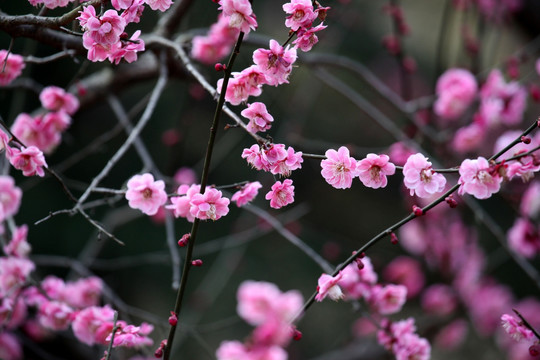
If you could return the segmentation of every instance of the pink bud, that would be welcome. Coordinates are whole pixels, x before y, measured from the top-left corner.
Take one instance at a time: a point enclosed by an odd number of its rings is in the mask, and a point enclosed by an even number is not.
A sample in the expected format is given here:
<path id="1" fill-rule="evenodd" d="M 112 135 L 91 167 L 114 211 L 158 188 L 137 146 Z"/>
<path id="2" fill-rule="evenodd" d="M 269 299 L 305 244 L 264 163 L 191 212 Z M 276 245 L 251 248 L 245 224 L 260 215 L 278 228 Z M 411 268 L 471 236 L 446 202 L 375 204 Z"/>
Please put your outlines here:
<path id="1" fill-rule="evenodd" d="M 199 267 L 203 265 L 203 261 L 200 259 L 195 259 L 197 260 L 193 260 L 192 263 L 193 266 Z"/>
<path id="2" fill-rule="evenodd" d="M 170 325 L 172 326 L 176 326 L 178 321 L 177 315 L 172 311 L 171 310 L 171 315 L 168 320 Z"/>
<path id="3" fill-rule="evenodd" d="M 179 239 L 178 244 L 181 248 L 182 247 L 186 246 L 190 238 L 191 234 L 187 233 L 188 234 L 184 234 L 180 240 Z"/>
<path id="4" fill-rule="evenodd" d="M 293 331 L 293 339 L 296 341 L 298 341 L 302 339 L 302 334 L 299 330 L 295 329 Z"/>
<path id="5" fill-rule="evenodd" d="M 418 207 L 417 205 L 413 205 L 412 209 L 415 216 L 422 216 L 423 214 L 423 212 L 422 208 Z"/>
<path id="6" fill-rule="evenodd" d="M 398 239 L 395 233 L 392 232 L 390 236 L 391 240 L 391 242 L 394 246 L 395 245 L 398 243 Z"/>
<path id="7" fill-rule="evenodd" d="M 457 201 L 451 196 L 453 195 L 449 195 L 449 196 L 445 198 L 445 200 L 450 207 L 453 208 L 457 207 Z"/>
<path id="8" fill-rule="evenodd" d="M 522 136 L 521 136 L 520 140 L 525 144 L 529 144 L 531 143 L 531 139 L 530 137 Z"/>

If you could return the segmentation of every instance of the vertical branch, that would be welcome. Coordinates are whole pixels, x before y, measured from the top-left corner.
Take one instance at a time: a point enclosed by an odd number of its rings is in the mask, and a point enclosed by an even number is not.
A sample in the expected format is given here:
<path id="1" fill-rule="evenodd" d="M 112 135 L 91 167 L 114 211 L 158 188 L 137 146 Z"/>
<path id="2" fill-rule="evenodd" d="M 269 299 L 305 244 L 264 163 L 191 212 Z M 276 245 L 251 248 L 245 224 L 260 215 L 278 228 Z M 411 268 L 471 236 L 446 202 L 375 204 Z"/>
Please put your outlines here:
<path id="1" fill-rule="evenodd" d="M 208 180 L 208 175 L 219 122 L 225 101 L 225 95 L 234 62 L 239 52 L 242 41 L 245 33 L 240 32 L 239 36 L 226 68 L 219 99 L 216 108 L 211 128 L 201 177 L 201 193 L 204 193 Z M 174 312 L 178 318 L 181 308 L 190 269 L 192 265 L 192 254 L 200 222 L 199 218 L 195 218 L 193 223 L 185 257 L 182 275 L 175 305 Z M 171 326 L 164 352 L 164 360 L 168 360 L 169 358 L 177 326 L 177 324 Z"/>

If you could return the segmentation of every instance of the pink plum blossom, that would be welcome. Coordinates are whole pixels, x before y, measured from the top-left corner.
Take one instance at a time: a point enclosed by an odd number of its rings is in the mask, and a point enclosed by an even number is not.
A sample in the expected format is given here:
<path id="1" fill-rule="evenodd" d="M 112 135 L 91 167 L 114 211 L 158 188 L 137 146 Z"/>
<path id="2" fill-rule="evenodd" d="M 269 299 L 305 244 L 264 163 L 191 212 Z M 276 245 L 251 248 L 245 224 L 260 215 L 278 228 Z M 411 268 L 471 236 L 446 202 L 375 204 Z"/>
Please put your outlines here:
<path id="1" fill-rule="evenodd" d="M 129 325 L 125 324 L 123 321 L 119 321 L 120 325 L 115 334 L 113 342 L 113 347 L 127 347 L 136 348 L 144 346 L 149 346 L 153 344 L 153 340 L 146 335 L 150 334 L 153 330 L 153 326 L 147 323 L 143 323 L 139 326 Z M 105 340 L 106 342 L 110 342 L 112 338 L 112 331 Z"/>
<path id="2" fill-rule="evenodd" d="M 144 10 L 145 0 L 130 0 L 131 4 L 121 13 L 121 17 L 126 21 L 126 24 L 133 23 L 139 23 L 140 21 L 140 17 L 141 17 Z M 119 9 L 115 7 L 118 11 Z"/>
<path id="3" fill-rule="evenodd" d="M 62 302 L 54 301 L 45 301 L 40 305 L 38 315 L 38 320 L 41 325 L 46 328 L 53 330 L 64 330 L 68 328 L 71 323 L 74 310 L 66 304 Z"/>
<path id="4" fill-rule="evenodd" d="M 139 38 L 141 31 L 137 30 L 131 37 L 128 41 L 120 41 L 116 43 L 112 46 L 108 56 L 110 62 L 117 65 L 123 59 L 129 63 L 136 61 L 138 57 L 137 53 L 145 50 L 145 44 L 143 40 Z"/>
<path id="5" fill-rule="evenodd" d="M 185 184 L 179 187 L 177 191 L 178 196 L 171 197 L 171 201 L 172 205 L 167 205 L 166 208 L 173 210 L 174 217 L 182 217 L 186 218 L 189 222 L 193 222 L 195 218 L 190 212 L 191 205 L 190 204 L 192 198 L 195 194 L 200 193 L 200 185 L 194 184 L 189 186 Z"/>
<path id="6" fill-rule="evenodd" d="M 526 105 L 527 93 L 526 89 L 517 82 L 512 82 L 506 83 L 499 69 L 492 70 L 480 91 L 482 102 L 488 101 L 492 102 L 491 108 L 497 109 L 496 113 L 492 116 L 492 121 L 496 123 L 500 122 L 506 125 L 515 125 L 521 122 Z"/>
<path id="7" fill-rule="evenodd" d="M 259 96 L 262 92 L 262 85 L 266 83 L 267 77 L 262 70 L 253 65 L 245 69 L 241 72 L 233 72 L 228 84 L 225 96 L 225 100 L 229 102 L 233 105 L 237 105 L 248 100 L 248 96 Z M 223 79 L 219 79 L 217 83 L 217 90 L 220 94 L 223 83 Z"/>
<path id="8" fill-rule="evenodd" d="M 526 216 L 532 218 L 536 218 L 540 213 L 540 181 L 531 182 L 529 186 L 522 196 L 520 206 L 520 212 L 522 216 Z"/>
<path id="9" fill-rule="evenodd" d="M 530 180 L 534 175 L 534 173 L 540 170 L 540 164 L 534 154 L 533 155 L 523 156 L 516 160 L 506 163 L 506 176 L 509 180 L 516 176 L 520 177 L 525 181 Z M 510 149 L 501 155 L 503 159 L 527 153 L 540 145 L 540 141 L 535 137 L 527 144 L 520 142 L 516 144 Z M 507 131 L 500 136 L 495 143 L 494 150 L 495 154 L 501 151 L 510 143 L 515 139 L 521 136 L 521 131 Z"/>
<path id="10" fill-rule="evenodd" d="M 385 155 L 378 155 L 371 153 L 358 162 L 356 170 L 360 180 L 364 185 L 364 186 L 376 189 L 386 187 L 387 183 L 387 176 L 395 174 L 395 165 L 389 162 L 389 156 Z"/>
<path id="11" fill-rule="evenodd" d="M 393 314 L 399 312 L 405 303 L 407 296 L 407 288 L 402 285 L 389 284 L 384 286 L 376 285 L 372 288 L 369 296 L 368 301 L 374 311 L 380 314 L 385 315 Z"/>
<path id="12" fill-rule="evenodd" d="M 111 5 L 117 10 L 127 9 L 133 4 L 133 0 L 111 0 Z"/>
<path id="13" fill-rule="evenodd" d="M 320 302 L 328 296 L 331 299 L 335 301 L 342 299 L 344 295 L 338 283 L 342 279 L 343 275 L 340 271 L 336 276 L 332 276 L 327 274 L 323 274 L 318 278 L 317 295 L 315 296 L 315 300 Z"/>
<path id="14" fill-rule="evenodd" d="M 328 26 L 320 24 L 318 26 L 307 29 L 299 29 L 297 33 L 297 38 L 291 43 L 297 48 L 303 51 L 303 52 L 307 52 L 311 50 L 314 45 L 318 43 L 318 38 L 315 33 L 322 30 Z"/>
<path id="15" fill-rule="evenodd" d="M 310 28 L 313 22 L 317 18 L 317 14 L 314 10 L 311 0 L 292 0 L 288 3 L 285 3 L 282 7 L 285 13 L 290 15 L 287 16 L 285 22 L 285 26 L 290 28 L 291 30 L 296 31 L 302 28 Z"/>
<path id="16" fill-rule="evenodd" d="M 462 154 L 476 150 L 481 145 L 487 130 L 485 126 L 480 125 L 477 123 L 472 123 L 472 124 L 459 128 L 456 132 L 453 139 L 451 145 L 454 150 Z"/>
<path id="17" fill-rule="evenodd" d="M 59 87 L 53 86 L 48 86 L 42 90 L 39 97 L 41 102 L 42 106 L 48 110 L 53 111 L 63 111 L 70 115 L 72 115 L 76 112 L 79 107 L 79 102 L 77 98 L 73 95 L 65 92 L 65 90 Z"/>
<path id="18" fill-rule="evenodd" d="M 518 342 L 522 340 L 530 340 L 534 338 L 533 332 L 523 324 L 521 320 L 511 315 L 507 314 L 503 314 L 501 317 L 501 323 L 503 328 L 514 340 Z"/>
<path id="19" fill-rule="evenodd" d="M 474 160 L 465 159 L 460 166 L 459 171 L 460 176 L 459 181 L 460 187 L 458 192 L 461 196 L 465 193 L 470 194 L 479 199 L 485 199 L 490 197 L 494 193 L 498 192 L 502 181 L 502 177 L 495 173 L 491 174 L 491 168 L 487 160 L 482 157 L 480 157 Z"/>
<path id="20" fill-rule="evenodd" d="M 335 188 L 342 189 L 350 188 L 352 185 L 352 181 L 354 177 L 358 176 L 358 162 L 352 157 L 351 157 L 347 148 L 342 146 L 337 151 L 330 149 L 325 152 L 326 159 L 321 161 L 321 165 L 322 169 L 321 174 L 326 181 Z"/>
<path id="21" fill-rule="evenodd" d="M 98 305 L 102 294 L 103 286 L 103 281 L 98 277 L 94 276 L 86 277 L 73 282 L 67 282 L 61 291 L 60 299 L 64 301 L 69 305 L 75 308 L 84 308 Z"/>
<path id="22" fill-rule="evenodd" d="M 442 118 L 449 120 L 453 120 L 461 116 L 473 101 L 476 95 L 478 86 L 475 78 L 468 70 L 455 68 L 448 70 L 439 77 L 436 86 L 436 91 L 438 98 L 434 105 L 434 110 L 436 114 Z"/>
<path id="23" fill-rule="evenodd" d="M 180 167 L 175 173 L 173 177 L 174 181 L 178 184 L 180 185 L 184 184 L 191 185 L 195 183 L 197 179 L 197 175 L 195 171 L 191 168 L 186 166 L 182 167 Z"/>
<path id="24" fill-rule="evenodd" d="M 254 102 L 256 103 L 249 104 L 248 107 L 241 112 L 242 116 L 250 120 L 247 126 L 248 131 L 253 133 L 266 131 L 271 128 L 271 124 L 274 120 L 272 116 L 268 112 L 265 104 L 260 102 Z"/>
<path id="25" fill-rule="evenodd" d="M 19 55 L 10 53 L 6 50 L 1 49 L 0 52 L 0 64 L 2 64 L 3 69 L 0 73 L 0 86 L 5 86 L 11 83 L 13 80 L 21 75 L 22 71 L 25 67 L 25 65 L 23 57 Z"/>
<path id="26" fill-rule="evenodd" d="M 266 77 L 267 84 L 270 85 L 277 86 L 284 83 L 288 83 L 288 77 L 292 70 L 292 64 L 296 61 L 297 57 L 296 49 L 288 46 L 284 49 L 278 42 L 272 39 L 270 42 L 270 50 L 260 48 L 254 51 L 253 56 L 253 60 L 258 68 Z"/>
<path id="27" fill-rule="evenodd" d="M 123 32 L 126 25 L 125 19 L 118 15 L 117 11 L 112 9 L 106 10 L 100 18 L 96 16 L 95 10 L 92 6 L 88 6 L 83 9 L 79 18 L 82 27 L 95 42 L 102 45 L 111 45 L 116 43 L 120 40 L 120 36 Z"/>
<path id="28" fill-rule="evenodd" d="M 275 182 L 270 191 L 266 194 L 265 199 L 270 201 L 270 206 L 275 209 L 278 209 L 294 202 L 294 188 L 293 183 L 291 179 L 285 179 L 282 184 L 280 181 Z"/>
<path id="29" fill-rule="evenodd" d="M 225 56 L 229 54 L 239 34 L 240 30 L 237 28 L 233 28 L 229 27 L 229 17 L 220 13 L 217 22 L 211 25 L 208 34 L 205 36 L 195 36 L 192 40 L 192 45 L 191 56 L 205 64 L 214 64 Z"/>
<path id="30" fill-rule="evenodd" d="M 254 182 L 250 182 L 245 185 L 238 191 L 233 194 L 231 201 L 236 202 L 237 206 L 241 207 L 252 201 L 257 195 L 259 190 L 262 186 L 261 182 L 256 181 Z"/>
<path id="31" fill-rule="evenodd" d="M 345 299 L 350 300 L 357 300 L 363 298 L 368 297 L 371 292 L 371 288 L 377 283 L 377 275 L 374 270 L 371 261 L 369 257 L 361 258 L 363 266 L 361 270 L 356 263 L 352 263 L 347 266 L 341 271 L 342 276 L 338 283 L 344 294 Z"/>
<path id="32" fill-rule="evenodd" d="M 31 246 L 27 241 L 28 225 L 22 225 L 14 230 L 12 237 L 8 244 L 3 247 L 3 249 L 6 255 L 18 257 L 27 257 L 31 250 Z M 0 185 L 0 192 L 3 197 L 5 193 L 2 190 Z M 0 178 L 0 182 L 1 184 L 1 176 Z"/>
<path id="33" fill-rule="evenodd" d="M 421 198 L 426 198 L 431 196 L 444 190 L 446 180 L 443 175 L 433 171 L 431 162 L 421 154 L 417 153 L 409 157 L 403 168 L 404 182 L 405 185 L 410 191 L 411 196 L 415 194 Z"/>
<path id="34" fill-rule="evenodd" d="M 284 156 L 278 159 L 274 159 L 271 161 L 267 157 L 269 168 L 271 173 L 275 175 L 290 176 L 291 172 L 300 168 L 302 163 L 303 163 L 302 152 L 295 152 L 294 148 L 288 147 L 285 153 L 283 154 Z M 263 155 L 268 155 L 269 152 L 265 151 L 264 150 Z M 284 144 L 276 144 L 278 145 L 282 145 L 284 149 Z"/>
<path id="35" fill-rule="evenodd" d="M 508 232 L 508 244 L 511 249 L 527 258 L 533 258 L 540 250 L 540 227 L 529 220 L 529 219 L 518 217 L 515 222 Z"/>
<path id="36" fill-rule="evenodd" d="M 165 191 L 165 184 L 162 180 L 154 181 L 153 175 L 149 173 L 145 173 L 145 174 L 133 176 L 127 183 L 127 190 L 125 196 L 131 208 L 140 210 L 147 215 L 155 215 L 160 207 L 166 203 L 167 199 L 167 195 Z"/>
<path id="37" fill-rule="evenodd" d="M 22 190 L 15 186 L 15 182 L 13 178 L 7 175 L 0 175 L 0 221 L 4 221 L 5 219 L 14 215 L 17 213 L 20 206 L 22 195 Z"/>
<path id="38" fill-rule="evenodd" d="M 217 10 L 222 10 L 224 15 L 229 18 L 229 26 L 233 28 L 237 28 L 241 31 L 246 34 L 250 32 L 250 30 L 255 30 L 257 27 L 257 22 L 254 15 L 251 4 L 248 0 L 220 0 L 221 7 Z"/>
<path id="39" fill-rule="evenodd" d="M 18 115 L 11 127 L 11 131 L 19 140 L 27 146 L 34 146 L 46 153 L 51 153 L 61 141 L 61 133 L 68 128 L 71 122 L 71 117 L 65 112 L 62 111 L 58 112 L 50 112 L 44 115 L 38 115 L 34 117 L 24 113 Z"/>
<path id="40" fill-rule="evenodd" d="M 162 12 L 166 11 L 173 4 L 172 0 L 145 0 L 146 4 L 148 4 L 152 10 L 158 10 Z"/>
<path id="41" fill-rule="evenodd" d="M 88 345 L 100 344 L 104 345 L 107 344 L 106 338 L 111 333 L 114 326 L 113 320 L 114 318 L 114 311 L 108 306 L 103 307 L 91 306 L 93 307 L 88 307 L 78 312 L 74 315 L 74 319 L 71 325 L 75 337 L 80 341 Z"/>
<path id="42" fill-rule="evenodd" d="M 388 152 L 391 162 L 399 166 L 403 166 L 406 162 L 410 155 L 414 154 L 414 151 L 402 142 L 396 142 L 389 147 Z"/>
<path id="43" fill-rule="evenodd" d="M 17 169 L 22 171 L 24 176 L 32 176 L 37 175 L 43 178 L 44 174 L 44 166 L 46 169 L 47 165 L 44 156 L 41 150 L 34 146 L 30 146 L 27 148 L 23 146 L 20 149 L 12 148 L 10 153 L 8 156 L 9 160 L 13 167 Z"/>
<path id="44" fill-rule="evenodd" d="M 25 258 L 7 257 L 0 257 L 0 298 L 5 297 L 17 290 L 24 285 L 28 278 L 30 273 L 36 268 L 33 262 Z"/>
<path id="45" fill-rule="evenodd" d="M 426 339 L 420 337 L 415 333 L 416 329 L 414 323 L 414 319 L 411 318 L 392 323 L 390 323 L 386 320 L 383 320 L 382 329 L 377 332 L 377 338 L 379 343 L 394 354 L 397 360 L 407 360 L 411 359 L 420 360 L 426 360 L 430 359 L 431 348 Z"/>
<path id="46" fill-rule="evenodd" d="M 228 206 L 230 202 L 229 199 L 222 196 L 222 192 L 216 189 L 210 188 L 203 194 L 198 193 L 193 195 L 190 202 L 190 211 L 191 215 L 202 220 L 210 219 L 215 221 L 228 214 L 229 210 Z"/>

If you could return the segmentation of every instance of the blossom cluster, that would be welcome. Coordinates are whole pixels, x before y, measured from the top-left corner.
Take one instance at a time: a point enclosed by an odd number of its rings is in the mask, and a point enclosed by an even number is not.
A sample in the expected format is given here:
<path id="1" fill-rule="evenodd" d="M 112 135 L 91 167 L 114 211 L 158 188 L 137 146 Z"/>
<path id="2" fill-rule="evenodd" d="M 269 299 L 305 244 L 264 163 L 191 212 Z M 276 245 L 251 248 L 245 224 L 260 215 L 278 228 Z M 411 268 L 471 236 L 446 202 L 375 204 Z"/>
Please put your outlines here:
<path id="1" fill-rule="evenodd" d="M 290 321 L 296 316 L 298 316 L 303 304 L 303 297 L 298 291 L 292 290 L 282 293 L 277 286 L 269 282 L 245 281 L 239 287 L 237 293 L 237 312 L 247 323 L 256 327 L 248 340 L 244 343 L 237 341 L 223 341 L 215 353 L 218 360 L 228 360 L 239 359 L 246 360 L 267 359 L 286 360 L 288 356 L 284 348 L 296 334 L 296 330 L 290 325 Z"/>
<path id="2" fill-rule="evenodd" d="M 21 75 L 22 71 L 25 67 L 25 65 L 23 57 L 19 55 L 10 53 L 6 50 L 2 49 L 0 52 L 0 64 L 2 64 L 2 71 L 0 71 L 0 86 L 5 86 L 9 84 L 16 78 Z"/>
<path id="3" fill-rule="evenodd" d="M 154 10 L 166 11 L 173 2 L 169 0 L 117 0 L 111 2 L 115 9 L 110 9 L 99 15 L 96 14 L 96 9 L 92 6 L 87 6 L 83 8 L 78 19 L 83 30 L 83 45 L 88 51 L 88 59 L 94 62 L 100 62 L 108 59 L 111 63 L 118 64 L 123 59 L 129 63 L 136 61 L 138 57 L 137 53 L 145 50 L 145 45 L 143 40 L 139 38 L 141 33 L 140 30 L 135 31 L 129 39 L 125 31 L 126 26 L 131 23 L 138 23 L 144 10 L 145 4 L 150 6 Z M 121 11 L 120 15 L 117 11 Z"/>
<path id="4" fill-rule="evenodd" d="M 2 329 L 0 336 L 0 358 L 7 360 L 19 360 L 24 358 L 20 334 L 36 342 L 42 341 L 55 332 L 71 329 L 76 339 L 88 345 L 107 345 L 110 341 L 112 331 L 115 325 L 114 318 L 114 311 L 109 305 L 99 306 L 104 285 L 100 278 L 93 276 L 67 282 L 60 278 L 50 275 L 38 282 L 31 274 L 37 267 L 30 258 L 31 246 L 28 240 L 28 225 L 10 227 L 10 232 L 3 228 L 3 224 L 8 219 L 13 223 L 13 217 L 19 209 L 22 193 L 10 176 L 0 176 L 0 186 L 2 195 L 0 199 L 0 235 L 2 239 L 4 256 L 0 256 L 0 325 Z M 139 347 L 153 344 L 147 335 L 154 329 L 151 325 L 143 323 L 139 328 L 120 320 L 116 322 L 117 330 L 113 346 L 132 347 Z"/>

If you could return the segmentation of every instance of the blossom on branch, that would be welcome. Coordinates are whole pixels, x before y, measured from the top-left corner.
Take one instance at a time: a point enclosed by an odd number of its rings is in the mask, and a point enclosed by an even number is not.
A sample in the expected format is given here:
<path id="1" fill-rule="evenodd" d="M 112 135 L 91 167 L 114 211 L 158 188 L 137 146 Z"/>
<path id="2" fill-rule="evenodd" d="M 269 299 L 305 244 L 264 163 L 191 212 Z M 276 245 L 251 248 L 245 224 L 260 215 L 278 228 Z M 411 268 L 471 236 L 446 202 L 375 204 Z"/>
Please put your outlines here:
<path id="1" fill-rule="evenodd" d="M 165 191 L 165 184 L 162 180 L 154 181 L 153 175 L 149 173 L 145 173 L 145 174 L 133 176 L 127 183 L 127 190 L 125 196 L 128 201 L 131 208 L 140 210 L 147 215 L 155 215 L 160 207 L 167 201 L 167 195 Z"/>
<path id="2" fill-rule="evenodd" d="M 249 34 L 250 30 L 255 30 L 257 27 L 257 22 L 254 15 L 251 4 L 249 0 L 220 0 L 221 7 L 217 10 L 222 10 L 224 15 L 229 18 L 229 26 L 233 28 L 237 28 L 245 34 Z"/>
<path id="3" fill-rule="evenodd" d="M 203 220 L 211 219 L 215 221 L 228 214 L 229 210 L 228 206 L 230 202 L 229 199 L 222 196 L 222 192 L 216 189 L 210 188 L 205 190 L 204 194 L 197 193 L 192 196 L 190 202 L 190 212 L 193 217 Z"/>
<path id="4" fill-rule="evenodd" d="M 250 120 L 247 126 L 248 131 L 253 133 L 266 131 L 271 128 L 271 124 L 274 120 L 271 114 L 268 113 L 267 109 L 265 104 L 260 102 L 254 102 L 256 103 L 249 104 L 248 107 L 241 112 L 242 116 Z"/>
<path id="5" fill-rule="evenodd" d="M 25 65 L 23 57 L 19 55 L 10 53 L 6 50 L 1 49 L 0 52 L 0 64 L 1 68 L 0 75 L 0 86 L 5 86 L 9 84 L 16 78 L 21 75 L 22 71 L 25 67 Z"/>
<path id="6" fill-rule="evenodd" d="M 289 14 L 285 21 L 285 26 L 290 28 L 291 30 L 296 31 L 302 28 L 310 28 L 313 22 L 317 17 L 317 13 L 314 11 L 312 1 L 310 0 L 291 0 L 290 2 L 283 5 L 282 7 L 285 13 Z"/>
<path id="7" fill-rule="evenodd" d="M 284 83 L 288 83 L 288 77 L 292 70 L 292 64 L 296 61 L 297 57 L 296 49 L 288 46 L 284 49 L 276 40 L 270 39 L 270 50 L 260 48 L 254 51 L 253 56 L 253 61 L 261 72 L 263 72 L 266 77 L 268 86 L 269 85 L 277 86 Z"/>
<path id="8" fill-rule="evenodd" d="M 409 156 L 403 168 L 404 182 L 405 185 L 410 191 L 411 196 L 415 194 L 421 198 L 426 198 L 432 195 L 443 191 L 446 183 L 445 177 L 441 174 L 434 172 L 432 168 L 432 163 L 427 160 L 422 154 L 418 153 L 413 155 Z"/>
<path id="9" fill-rule="evenodd" d="M 461 196 L 465 193 L 472 195 L 479 199 L 485 199 L 491 197 L 492 194 L 498 192 L 503 179 L 498 173 L 494 172 L 485 158 L 481 157 L 474 160 L 465 159 L 460 166 L 459 171 L 460 176 L 459 181 L 460 187 L 458 192 Z"/>
<path id="10" fill-rule="evenodd" d="M 252 201 L 257 195 L 259 190 L 262 186 L 261 182 L 256 181 L 254 182 L 250 182 L 242 187 L 241 189 L 233 194 L 231 201 L 236 202 L 237 206 L 241 207 Z"/>
<path id="11" fill-rule="evenodd" d="M 337 151 L 332 149 L 327 150 L 325 153 L 326 159 L 321 161 L 321 168 L 322 166 L 321 174 L 327 183 L 338 189 L 344 189 L 352 187 L 352 180 L 359 174 L 358 163 L 352 156 L 351 158 L 349 151 L 346 147 L 342 146 Z"/>
<path id="12" fill-rule="evenodd" d="M 364 160 L 360 160 L 357 164 L 357 170 L 360 181 L 367 187 L 377 189 L 386 187 L 387 183 L 387 179 L 386 176 L 395 174 L 395 165 L 389 162 L 389 156 L 383 154 L 379 155 L 369 153 Z"/>
<path id="13" fill-rule="evenodd" d="M 291 179 L 285 179 L 282 184 L 279 180 L 272 186 L 271 191 L 266 194 L 265 199 L 270 201 L 270 206 L 275 209 L 278 209 L 291 203 L 294 202 L 294 186 L 291 184 L 293 183 Z"/>

